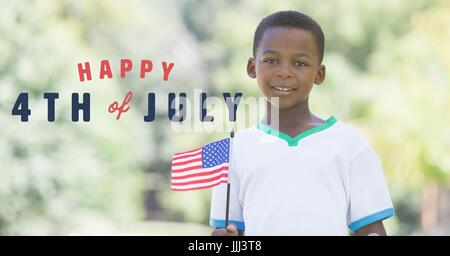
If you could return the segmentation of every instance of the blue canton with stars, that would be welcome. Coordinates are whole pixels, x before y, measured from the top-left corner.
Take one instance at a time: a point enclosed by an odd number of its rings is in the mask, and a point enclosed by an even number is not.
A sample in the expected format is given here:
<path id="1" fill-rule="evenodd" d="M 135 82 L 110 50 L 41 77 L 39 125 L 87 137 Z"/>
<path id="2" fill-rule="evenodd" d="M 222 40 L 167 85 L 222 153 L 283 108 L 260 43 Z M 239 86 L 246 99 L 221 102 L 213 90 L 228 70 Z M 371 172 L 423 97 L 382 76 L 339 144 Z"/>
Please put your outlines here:
<path id="1" fill-rule="evenodd" d="M 211 143 L 204 146 L 202 152 L 202 159 L 203 167 L 205 168 L 212 167 L 225 163 L 229 162 L 229 147 L 230 139 L 228 138 L 223 140 Z"/>

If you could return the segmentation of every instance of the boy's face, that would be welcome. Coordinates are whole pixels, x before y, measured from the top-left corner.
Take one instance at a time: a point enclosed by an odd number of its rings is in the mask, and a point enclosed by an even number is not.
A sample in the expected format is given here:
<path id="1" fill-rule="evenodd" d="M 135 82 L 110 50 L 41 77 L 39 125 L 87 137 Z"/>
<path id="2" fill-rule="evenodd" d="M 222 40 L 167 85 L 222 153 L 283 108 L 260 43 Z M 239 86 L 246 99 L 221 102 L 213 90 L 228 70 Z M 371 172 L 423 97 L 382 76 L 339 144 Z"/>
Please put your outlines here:
<path id="1" fill-rule="evenodd" d="M 310 92 L 314 84 L 321 84 L 325 77 L 325 66 L 320 64 L 318 48 L 317 48 L 313 34 L 302 29 L 292 28 L 275 27 L 266 30 L 258 47 L 255 58 L 250 58 L 248 62 L 247 69 L 248 75 L 252 78 L 256 78 L 259 87 L 264 96 L 270 101 L 270 97 L 278 97 L 279 101 L 278 105 L 279 109 L 287 109 L 297 106 L 307 100 Z"/>

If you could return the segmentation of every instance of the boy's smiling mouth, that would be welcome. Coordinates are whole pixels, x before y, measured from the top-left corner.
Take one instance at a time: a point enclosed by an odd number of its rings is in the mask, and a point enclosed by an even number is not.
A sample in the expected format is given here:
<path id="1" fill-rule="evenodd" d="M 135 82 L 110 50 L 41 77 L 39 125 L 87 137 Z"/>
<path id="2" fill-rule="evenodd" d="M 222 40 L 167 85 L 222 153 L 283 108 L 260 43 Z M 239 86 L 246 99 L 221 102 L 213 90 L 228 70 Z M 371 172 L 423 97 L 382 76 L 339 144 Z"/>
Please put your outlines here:
<path id="1" fill-rule="evenodd" d="M 296 90 L 295 88 L 284 86 L 280 86 L 276 85 L 274 86 L 270 86 L 271 90 L 277 95 L 284 96 L 288 95 L 292 93 Z"/>

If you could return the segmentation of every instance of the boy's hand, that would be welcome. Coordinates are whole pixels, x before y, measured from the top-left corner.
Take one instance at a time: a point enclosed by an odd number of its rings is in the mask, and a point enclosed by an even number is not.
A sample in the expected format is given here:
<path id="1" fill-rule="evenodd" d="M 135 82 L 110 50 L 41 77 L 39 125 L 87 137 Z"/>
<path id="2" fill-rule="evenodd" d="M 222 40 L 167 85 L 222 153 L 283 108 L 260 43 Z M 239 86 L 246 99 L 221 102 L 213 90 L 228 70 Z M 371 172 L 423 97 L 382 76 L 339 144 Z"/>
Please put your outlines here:
<path id="1" fill-rule="evenodd" d="M 355 231 L 355 234 L 358 236 L 387 236 L 386 231 L 382 222 L 383 221 L 378 221 L 363 227 Z"/>
<path id="2" fill-rule="evenodd" d="M 230 224 L 225 228 L 227 229 L 223 228 L 214 230 L 211 235 L 214 236 L 238 236 L 238 232 L 236 226 L 232 224 Z"/>

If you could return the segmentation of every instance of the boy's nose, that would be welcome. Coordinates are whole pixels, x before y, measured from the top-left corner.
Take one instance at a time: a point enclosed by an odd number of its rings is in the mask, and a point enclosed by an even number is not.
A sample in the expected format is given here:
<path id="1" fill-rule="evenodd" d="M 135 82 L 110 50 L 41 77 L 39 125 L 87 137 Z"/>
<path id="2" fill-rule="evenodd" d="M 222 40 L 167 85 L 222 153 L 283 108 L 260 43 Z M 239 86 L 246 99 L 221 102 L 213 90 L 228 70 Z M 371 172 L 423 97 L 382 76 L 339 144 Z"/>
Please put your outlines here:
<path id="1" fill-rule="evenodd" d="M 292 72 L 291 74 L 290 68 L 288 64 L 282 64 L 278 67 L 280 67 L 276 75 L 276 76 L 284 79 L 293 77 L 292 76 Z"/>

